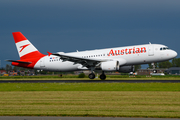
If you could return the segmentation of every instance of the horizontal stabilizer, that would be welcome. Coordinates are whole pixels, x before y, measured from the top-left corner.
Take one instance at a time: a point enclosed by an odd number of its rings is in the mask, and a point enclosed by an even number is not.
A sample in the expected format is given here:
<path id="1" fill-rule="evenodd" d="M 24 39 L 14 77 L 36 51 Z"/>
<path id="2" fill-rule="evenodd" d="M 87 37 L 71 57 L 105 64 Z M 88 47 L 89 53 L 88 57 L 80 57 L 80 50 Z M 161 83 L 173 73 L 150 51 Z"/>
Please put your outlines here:
<path id="1" fill-rule="evenodd" d="M 10 62 L 22 63 L 26 64 L 30 64 L 31 62 L 20 61 L 14 60 L 4 60 Z"/>

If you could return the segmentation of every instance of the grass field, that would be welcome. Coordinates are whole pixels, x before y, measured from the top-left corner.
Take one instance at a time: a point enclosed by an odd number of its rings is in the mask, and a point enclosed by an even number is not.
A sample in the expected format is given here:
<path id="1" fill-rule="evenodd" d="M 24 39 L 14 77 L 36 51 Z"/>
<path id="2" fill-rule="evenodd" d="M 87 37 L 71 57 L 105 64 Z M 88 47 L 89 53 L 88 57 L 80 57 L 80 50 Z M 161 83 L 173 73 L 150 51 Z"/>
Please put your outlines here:
<path id="1" fill-rule="evenodd" d="M 180 118 L 180 83 L 0 83 L 0 116 L 7 116 L 101 116 L 124 117 L 139 117 L 176 118 Z"/>
<path id="2" fill-rule="evenodd" d="M 1 83 L 0 86 L 0 91 L 180 91 L 180 83 Z"/>
<path id="3" fill-rule="evenodd" d="M 78 78 L 78 75 L 64 75 L 61 77 L 60 77 L 57 75 L 49 76 L 44 75 L 40 76 L 0 76 L 0 80 L 78 80 L 76 79 L 81 80 L 91 80 L 87 77 L 89 76 L 85 76 L 85 78 Z M 133 77 L 128 75 L 107 75 L 106 81 L 107 80 L 180 80 L 180 75 L 174 75 L 158 76 L 153 76 L 149 77 L 141 75 L 140 77 L 140 75 L 134 76 Z M 100 78 L 96 78 L 93 80 L 100 80 Z"/>

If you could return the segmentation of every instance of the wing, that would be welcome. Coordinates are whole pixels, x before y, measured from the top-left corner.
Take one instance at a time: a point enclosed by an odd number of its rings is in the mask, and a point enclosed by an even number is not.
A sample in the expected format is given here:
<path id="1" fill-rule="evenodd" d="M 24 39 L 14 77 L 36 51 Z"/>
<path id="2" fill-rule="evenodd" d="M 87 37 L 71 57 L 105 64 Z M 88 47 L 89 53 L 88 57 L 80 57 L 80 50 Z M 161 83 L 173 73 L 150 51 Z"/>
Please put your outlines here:
<path id="1" fill-rule="evenodd" d="M 109 61 L 113 61 L 110 59 L 102 59 L 88 58 L 83 58 L 78 56 L 74 56 L 70 55 L 57 53 L 53 53 L 52 55 L 59 56 L 61 60 L 62 58 L 63 62 L 68 61 L 74 62 L 74 64 L 81 64 L 83 68 L 84 67 L 88 67 L 86 68 L 95 67 L 99 65 L 99 63 Z"/>

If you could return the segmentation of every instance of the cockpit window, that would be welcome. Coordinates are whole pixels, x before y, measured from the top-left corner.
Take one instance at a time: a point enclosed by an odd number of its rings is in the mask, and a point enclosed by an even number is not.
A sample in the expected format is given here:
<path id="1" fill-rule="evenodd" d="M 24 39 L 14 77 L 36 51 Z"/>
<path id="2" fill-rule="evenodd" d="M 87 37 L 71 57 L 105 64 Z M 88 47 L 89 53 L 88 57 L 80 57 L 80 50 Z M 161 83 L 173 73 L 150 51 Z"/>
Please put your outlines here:
<path id="1" fill-rule="evenodd" d="M 169 48 L 167 47 L 164 47 L 160 48 L 160 50 L 169 50 Z"/>

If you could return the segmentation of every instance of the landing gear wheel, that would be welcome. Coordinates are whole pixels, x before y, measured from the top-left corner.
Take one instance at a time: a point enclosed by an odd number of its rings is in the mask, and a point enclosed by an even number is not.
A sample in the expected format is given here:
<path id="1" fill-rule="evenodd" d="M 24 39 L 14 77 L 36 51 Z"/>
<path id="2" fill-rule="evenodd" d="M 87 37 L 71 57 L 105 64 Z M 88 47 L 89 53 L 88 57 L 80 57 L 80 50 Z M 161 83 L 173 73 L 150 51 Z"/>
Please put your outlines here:
<path id="1" fill-rule="evenodd" d="M 95 77 L 95 75 L 96 74 L 93 73 L 89 74 L 89 78 L 92 79 L 96 78 Z"/>
<path id="2" fill-rule="evenodd" d="M 101 80 L 105 80 L 106 79 L 106 75 L 105 74 L 101 74 L 100 77 Z"/>
<path id="3" fill-rule="evenodd" d="M 157 73 L 157 70 L 153 70 L 153 73 Z"/>

